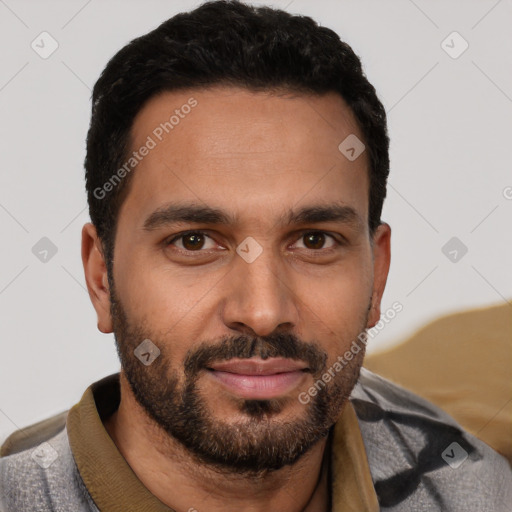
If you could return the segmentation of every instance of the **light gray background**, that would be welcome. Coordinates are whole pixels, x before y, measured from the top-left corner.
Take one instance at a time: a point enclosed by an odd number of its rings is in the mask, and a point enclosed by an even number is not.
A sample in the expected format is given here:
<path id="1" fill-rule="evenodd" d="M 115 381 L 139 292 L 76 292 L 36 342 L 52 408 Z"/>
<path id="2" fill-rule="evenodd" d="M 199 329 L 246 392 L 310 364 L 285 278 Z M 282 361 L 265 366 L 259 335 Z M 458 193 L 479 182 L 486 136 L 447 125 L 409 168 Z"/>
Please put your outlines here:
<path id="1" fill-rule="evenodd" d="M 439 315 L 467 308 L 503 302 L 512 299 L 512 229 L 512 203 L 511 140 L 512 130 L 511 1 L 339 0 L 277 0 L 265 3 L 310 16 L 339 33 L 359 55 L 389 114 L 392 173 L 383 217 L 393 228 L 393 259 L 383 309 L 400 300 L 405 309 L 372 340 L 369 350 L 379 350 L 398 342 L 416 328 Z M 0 442 L 12 431 L 71 407 L 90 383 L 119 369 L 112 335 L 102 335 L 96 328 L 96 317 L 86 291 L 80 255 L 80 229 L 88 220 L 83 174 L 84 144 L 89 118 L 91 88 L 110 57 L 128 41 L 152 29 L 172 15 L 200 4 L 196 1 L 40 1 L 0 0 L 0 30 L 1 54 L 0 81 L 1 142 L 0 191 L 1 264 L 0 285 L 1 344 L 0 373 Z M 60 44 L 50 58 L 42 59 L 30 45 L 45 30 Z M 441 43 L 456 30 L 470 46 L 457 60 L 447 54 Z M 440 249 L 455 235 L 468 247 L 467 255 L 452 263 Z M 31 251 L 40 238 L 47 237 L 58 247 L 58 253 L 44 264 Z M 458 36 L 446 39 L 452 53 L 462 48 Z"/>

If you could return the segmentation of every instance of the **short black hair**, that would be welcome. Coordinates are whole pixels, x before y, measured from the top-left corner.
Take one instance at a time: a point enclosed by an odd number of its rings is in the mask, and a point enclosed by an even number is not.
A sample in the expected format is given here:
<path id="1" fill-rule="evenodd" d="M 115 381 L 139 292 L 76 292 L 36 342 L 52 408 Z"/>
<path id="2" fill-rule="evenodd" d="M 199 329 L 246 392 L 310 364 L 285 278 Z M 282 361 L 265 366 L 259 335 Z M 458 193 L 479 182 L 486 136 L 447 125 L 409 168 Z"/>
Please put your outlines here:
<path id="1" fill-rule="evenodd" d="M 320 26 L 311 18 L 268 7 L 255 7 L 233 0 L 218 0 L 205 3 L 192 11 L 175 15 L 147 34 L 133 40 L 111 58 L 94 87 L 92 97 L 92 115 L 88 133 L 85 172 L 90 217 L 101 241 L 110 276 L 118 213 L 127 192 L 133 172 L 106 189 L 105 184 L 110 182 L 129 157 L 132 127 L 135 116 L 149 99 L 162 92 L 222 85 L 241 86 L 253 91 L 281 90 L 316 95 L 332 92 L 339 93 L 355 115 L 363 135 L 369 162 L 369 227 L 371 234 L 379 224 L 389 171 L 389 143 L 385 110 L 364 73 L 359 59 L 348 44 L 342 41 L 334 31 Z"/>

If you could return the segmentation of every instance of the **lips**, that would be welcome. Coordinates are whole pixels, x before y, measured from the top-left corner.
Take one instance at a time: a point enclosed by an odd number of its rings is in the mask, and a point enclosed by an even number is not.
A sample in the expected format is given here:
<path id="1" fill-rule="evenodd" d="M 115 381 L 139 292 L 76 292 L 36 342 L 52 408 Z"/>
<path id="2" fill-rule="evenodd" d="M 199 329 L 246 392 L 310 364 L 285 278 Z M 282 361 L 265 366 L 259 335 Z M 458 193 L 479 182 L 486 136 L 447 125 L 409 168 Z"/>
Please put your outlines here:
<path id="1" fill-rule="evenodd" d="M 285 395 L 297 387 L 307 376 L 308 368 L 305 362 L 282 358 L 272 358 L 264 360 L 259 358 L 233 359 L 226 361 L 214 363 L 209 366 L 209 374 L 229 392 L 243 398 L 250 399 L 270 399 Z"/>
<path id="2" fill-rule="evenodd" d="M 221 371 L 235 374 L 252 375 L 264 375 L 262 376 L 305 370 L 308 368 L 305 362 L 282 358 L 272 358 L 264 360 L 259 358 L 253 358 L 249 359 L 232 359 L 228 361 L 214 363 L 208 367 L 215 371 Z"/>

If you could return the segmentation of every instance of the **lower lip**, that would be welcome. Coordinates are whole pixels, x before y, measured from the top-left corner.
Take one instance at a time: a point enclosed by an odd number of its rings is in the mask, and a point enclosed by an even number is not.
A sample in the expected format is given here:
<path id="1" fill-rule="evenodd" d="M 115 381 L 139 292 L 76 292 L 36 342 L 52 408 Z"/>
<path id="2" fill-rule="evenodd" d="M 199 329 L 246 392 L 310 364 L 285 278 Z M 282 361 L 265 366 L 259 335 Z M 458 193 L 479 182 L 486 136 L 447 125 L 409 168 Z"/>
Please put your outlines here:
<path id="1" fill-rule="evenodd" d="M 302 382 L 306 375 L 304 371 L 294 371 L 269 375 L 245 375 L 214 370 L 210 372 L 212 376 L 226 387 L 230 392 L 234 393 L 243 398 L 250 399 L 270 399 L 285 395 L 294 389 Z"/>

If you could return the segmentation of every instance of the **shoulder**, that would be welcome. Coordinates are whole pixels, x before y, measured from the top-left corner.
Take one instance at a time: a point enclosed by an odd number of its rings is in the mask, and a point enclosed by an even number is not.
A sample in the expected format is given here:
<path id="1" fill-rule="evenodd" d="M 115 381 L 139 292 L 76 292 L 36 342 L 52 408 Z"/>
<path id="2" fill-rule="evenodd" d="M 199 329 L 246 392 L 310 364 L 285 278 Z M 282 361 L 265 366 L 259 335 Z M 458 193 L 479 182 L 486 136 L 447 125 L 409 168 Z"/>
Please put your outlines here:
<path id="1" fill-rule="evenodd" d="M 65 427 L 68 410 L 34 424 L 14 432 L 4 441 L 0 448 L 0 457 L 4 457 L 36 446 L 54 436 Z"/>
<path id="2" fill-rule="evenodd" d="M 9 444 L 12 454 L 0 457 L 0 509 L 4 512 L 24 511 L 29 512 L 62 512 L 72 510 L 81 512 L 96 511 L 76 468 L 69 444 L 66 428 L 64 426 L 55 434 L 48 438 L 48 430 L 44 436 L 39 429 L 27 430 L 34 435 L 27 437 L 23 437 L 23 441 Z M 20 442 L 23 446 L 20 450 Z"/>
<path id="3" fill-rule="evenodd" d="M 362 368 L 359 380 L 351 395 L 351 400 L 358 418 L 376 491 L 383 510 L 440 510 L 491 511 L 496 512 L 509 511 L 512 500 L 512 473 L 507 461 L 482 441 L 466 432 L 447 414 L 436 406 L 386 379 Z"/>

